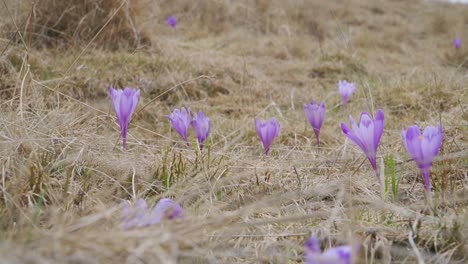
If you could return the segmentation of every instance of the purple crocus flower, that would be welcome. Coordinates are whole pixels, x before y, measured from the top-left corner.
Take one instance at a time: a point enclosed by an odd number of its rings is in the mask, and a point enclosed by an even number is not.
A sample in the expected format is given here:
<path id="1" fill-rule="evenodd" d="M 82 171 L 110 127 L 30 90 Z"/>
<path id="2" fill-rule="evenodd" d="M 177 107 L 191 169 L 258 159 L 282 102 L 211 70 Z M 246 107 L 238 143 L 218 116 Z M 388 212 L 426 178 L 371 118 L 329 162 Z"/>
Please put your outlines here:
<path id="1" fill-rule="evenodd" d="M 134 206 L 130 207 L 128 203 L 124 203 L 122 212 L 123 218 L 122 223 L 123 221 L 122 228 L 124 229 L 128 229 L 137 226 L 139 226 L 141 222 L 145 219 L 146 215 L 147 215 L 148 209 L 146 201 L 142 199 L 138 199 Z"/>
<path id="2" fill-rule="evenodd" d="M 149 216 L 148 223 L 148 225 L 152 225 L 158 223 L 164 219 L 170 220 L 178 218 L 182 216 L 183 210 L 181 206 L 172 200 L 167 198 L 165 198 L 160 200 L 154 208 Z"/>
<path id="3" fill-rule="evenodd" d="M 345 123 L 341 123 L 341 128 L 344 134 L 363 150 L 371 164 L 375 172 L 380 185 L 380 173 L 377 167 L 376 159 L 376 155 L 378 147 L 384 128 L 384 112 L 380 109 L 377 111 L 375 120 L 372 119 L 371 115 L 367 112 L 362 112 L 358 126 L 356 124 L 352 116 L 350 116 L 350 121 L 352 130 L 347 127 Z"/>
<path id="4" fill-rule="evenodd" d="M 453 41 L 453 44 L 455 48 L 456 50 L 457 48 L 457 50 L 461 48 L 461 39 L 457 37 L 457 39 L 456 37 Z"/>
<path id="5" fill-rule="evenodd" d="M 350 97 L 354 92 L 356 88 L 356 84 L 354 83 L 350 83 L 345 80 L 340 80 L 338 84 L 339 90 L 340 96 L 341 94 L 343 104 L 343 108 L 345 108 L 348 101 Z"/>
<path id="6" fill-rule="evenodd" d="M 204 112 L 200 111 L 194 115 L 192 124 L 197 135 L 197 139 L 201 150 L 203 147 L 203 145 L 210 132 L 211 123 L 209 118 L 205 117 Z"/>
<path id="7" fill-rule="evenodd" d="M 261 140 L 265 150 L 265 155 L 269 155 L 270 146 L 275 138 L 279 133 L 280 129 L 280 123 L 276 122 L 275 118 L 271 118 L 268 122 L 264 120 L 259 120 L 255 117 L 255 123 L 257 132 Z"/>
<path id="8" fill-rule="evenodd" d="M 127 130 L 133 114 L 135 110 L 139 100 L 140 95 L 140 91 L 136 89 L 128 88 L 128 87 L 123 90 L 117 90 L 111 87 L 110 89 L 110 93 L 114 110 L 116 113 L 120 128 L 121 128 L 121 133 L 123 141 L 123 148 L 126 149 Z"/>
<path id="9" fill-rule="evenodd" d="M 313 101 L 309 104 L 304 105 L 304 109 L 308 118 L 309 122 L 313 129 L 316 137 L 317 143 L 318 148 L 320 148 L 320 141 L 319 139 L 320 129 L 324 121 L 325 117 L 325 103 L 323 102 L 319 105 L 315 102 L 317 101 Z"/>
<path id="10" fill-rule="evenodd" d="M 188 145 L 188 131 L 190 127 L 191 121 L 191 116 L 190 109 L 186 110 L 183 106 L 181 110 L 177 109 L 174 110 L 170 115 L 166 116 L 170 121 L 172 125 L 174 128 L 178 133 L 186 142 Z"/>
<path id="11" fill-rule="evenodd" d="M 175 16 L 171 16 L 167 18 L 166 21 L 166 22 L 170 27 L 175 28 L 177 23 L 177 18 Z"/>
<path id="12" fill-rule="evenodd" d="M 145 200 L 140 199 L 136 202 L 134 207 L 129 207 L 129 205 L 125 203 L 123 210 L 123 223 L 122 228 L 127 229 L 135 227 L 142 227 L 150 225 L 159 224 L 163 219 L 171 220 L 182 217 L 183 211 L 182 207 L 171 199 L 164 198 L 160 200 L 152 210 L 149 209 L 147 205 Z"/>
<path id="13" fill-rule="evenodd" d="M 340 246 L 331 248 L 322 253 L 320 249 L 320 243 L 317 237 L 312 236 L 305 242 L 305 264 L 351 264 L 353 259 L 353 254 L 355 254 L 358 249 L 354 250 L 352 246 Z"/>
<path id="14" fill-rule="evenodd" d="M 409 127 L 407 131 L 403 129 L 402 133 L 402 137 L 406 148 L 408 152 L 417 164 L 423 176 L 425 187 L 427 192 L 431 192 L 430 175 L 430 169 L 432 165 L 432 161 L 438 153 L 442 143 L 443 135 L 442 127 L 439 123 L 437 128 L 435 127 L 429 126 L 425 128 L 423 133 L 421 136 L 420 128 L 416 125 Z"/>

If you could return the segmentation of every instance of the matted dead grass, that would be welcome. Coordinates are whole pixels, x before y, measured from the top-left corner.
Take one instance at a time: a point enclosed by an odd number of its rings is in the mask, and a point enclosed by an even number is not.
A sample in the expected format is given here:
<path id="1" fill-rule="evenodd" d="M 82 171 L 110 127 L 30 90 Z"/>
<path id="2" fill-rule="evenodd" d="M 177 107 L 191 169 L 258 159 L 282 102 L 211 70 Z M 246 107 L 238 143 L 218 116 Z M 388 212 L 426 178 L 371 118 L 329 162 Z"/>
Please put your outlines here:
<path id="1" fill-rule="evenodd" d="M 97 41 L 99 26 L 76 36 L 75 42 L 39 50 L 29 41 L 10 42 L 7 32 L 0 41 L 0 176 L 1 263 L 302 263 L 303 245 L 309 234 L 316 234 L 326 247 L 348 243 L 361 244 L 357 263 L 417 263 L 464 263 L 468 256 L 467 143 L 467 45 L 457 52 L 451 45 L 454 36 L 468 39 L 468 7 L 416 1 L 246 1 L 148 1 L 146 8 L 153 11 L 135 17 L 148 32 L 152 45 L 142 49 L 109 51 Z M 364 111 L 374 112 L 378 108 L 384 109 L 386 126 L 378 154 L 380 164 L 387 154 L 393 154 L 396 173 L 401 179 L 397 198 L 382 198 L 372 170 L 362 154 L 340 131 L 339 123 Z M 432 170 L 433 185 L 437 187 L 434 209 L 428 206 L 423 194 L 424 188 L 415 163 L 410 160 L 401 140 L 401 129 L 414 124 L 433 125 L 440 121 L 444 130 L 444 144 Z M 123 201 L 144 198 L 153 206 L 162 197 L 174 198 L 186 211 L 186 218 L 149 227 L 124 231 L 120 227 L 120 207 Z M 207 147 L 200 155 L 186 147 L 164 117 L 174 109 L 183 106 L 205 111 L 213 126 Z M 129 128 L 128 151 L 121 151 L 119 132 L 108 94 L 110 85 L 118 87 L 130 86 L 141 89 L 141 99 Z M 253 117 L 269 118 L 273 116 L 280 121 L 282 129 L 269 157 L 264 157 L 254 126 Z M 316 153 L 313 135 L 302 106 L 314 99 L 327 102 L 327 117 L 321 132 L 322 152 Z M 354 81 L 359 85 L 344 113 L 336 86 L 339 79 Z M 29 1 L 20 1 L 20 7 L 8 1 L 10 13 L 1 8 L 0 26 L 11 23 L 10 14 L 19 26 Z M 175 30 L 164 24 L 168 15 L 175 15 L 179 22 Z M 47 5 L 35 5 L 36 10 L 48 10 Z M 57 18 L 49 19 L 65 27 Z M 411 247 L 410 234 L 416 245 Z"/>
<path id="2" fill-rule="evenodd" d="M 35 1 L 4 1 L 3 9 L 14 19 L 7 20 L 3 30 L 9 38 L 18 43 L 23 42 L 30 47 L 37 48 L 68 48 L 72 46 L 83 46 L 89 43 L 97 44 L 92 47 L 96 47 L 115 49 L 120 47 L 137 48 L 148 44 L 149 40 L 145 30 L 141 26 L 140 18 L 144 17 L 146 12 L 150 13 L 147 7 L 148 3 L 143 0 L 122 1 L 116 0 L 86 0 L 82 1 L 64 0 L 37 0 Z"/>

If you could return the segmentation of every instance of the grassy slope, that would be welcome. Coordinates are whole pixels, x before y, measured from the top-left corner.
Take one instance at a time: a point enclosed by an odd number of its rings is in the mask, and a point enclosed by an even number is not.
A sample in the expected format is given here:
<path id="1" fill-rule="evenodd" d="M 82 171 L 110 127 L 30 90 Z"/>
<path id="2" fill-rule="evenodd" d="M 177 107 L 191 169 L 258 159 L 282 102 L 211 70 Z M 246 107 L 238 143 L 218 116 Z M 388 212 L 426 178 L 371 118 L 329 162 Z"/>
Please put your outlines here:
<path id="1" fill-rule="evenodd" d="M 1 114 L 0 119 L 1 224 L 0 263 L 25 262 L 43 263 L 68 261 L 79 263 L 220 263 L 295 263 L 303 260 L 303 243 L 310 233 L 318 234 L 326 246 L 351 242 L 361 244 L 360 260 L 378 263 L 417 262 L 407 237 L 413 226 L 417 227 L 415 241 L 418 251 L 427 263 L 462 262 L 467 250 L 468 230 L 466 166 L 467 156 L 466 75 L 467 47 L 455 53 L 450 43 L 455 35 L 468 40 L 468 7 L 403 1 L 335 1 L 325 4 L 320 1 L 239 1 L 235 3 L 224 1 L 169 1 L 153 7 L 153 16 L 143 19 L 154 45 L 135 51 L 104 51 L 93 45 L 80 54 L 80 49 L 26 49 L 20 44 L 8 47 L 0 59 Z M 396 161 L 396 172 L 401 178 L 397 201 L 382 200 L 372 169 L 358 149 L 341 134 L 339 123 L 364 111 L 374 111 L 381 107 L 386 113 L 386 127 L 378 157 L 391 153 Z M 442 122 L 445 137 L 441 153 L 432 170 L 432 178 L 442 191 L 437 197 L 437 210 L 430 210 L 425 203 L 422 183 L 415 164 L 409 159 L 400 137 L 401 129 L 415 123 L 424 126 Z M 173 197 L 186 209 L 186 219 L 142 229 L 123 231 L 119 228 L 119 206 L 123 200 L 133 200 L 132 175 L 135 193 L 153 205 L 162 197 Z M 203 111 L 211 118 L 213 127 L 208 148 L 199 156 L 185 147 L 164 116 L 182 105 Z M 119 130 L 107 94 L 109 85 L 139 87 L 142 91 L 142 97 L 130 127 L 129 152 L 120 151 Z M 313 99 L 327 101 L 327 118 L 321 133 L 324 151 L 317 155 L 312 131 L 301 108 Z M 257 116 L 262 118 L 277 117 L 283 129 L 268 158 L 263 157 L 252 119 Z M 357 82 L 358 88 L 344 113 L 341 108 L 336 84 L 341 78 Z M 169 30 L 162 19 L 172 13 L 180 19 L 177 30 Z M 163 182 L 170 176 L 172 183 L 167 189 Z M 0 23 L 8 23 L 8 17 L 3 14 Z M 1 51 L 8 39 L 0 39 Z"/>

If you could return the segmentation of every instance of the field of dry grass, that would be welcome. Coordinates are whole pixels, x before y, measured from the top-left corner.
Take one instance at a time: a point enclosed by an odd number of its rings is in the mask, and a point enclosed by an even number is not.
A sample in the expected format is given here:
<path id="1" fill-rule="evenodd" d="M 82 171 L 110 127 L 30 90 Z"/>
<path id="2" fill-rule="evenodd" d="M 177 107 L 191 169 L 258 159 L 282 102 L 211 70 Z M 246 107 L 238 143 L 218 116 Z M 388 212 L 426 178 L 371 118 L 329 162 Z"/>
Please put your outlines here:
<path id="1" fill-rule="evenodd" d="M 0 263 L 304 263 L 304 241 L 312 234 L 317 235 L 325 248 L 351 243 L 361 246 L 356 263 L 465 263 L 468 256 L 468 114 L 468 6 L 436 3 L 428 1 L 250 0 L 156 1 L 144 0 L 127 2 L 115 0 L 86 1 L 78 6 L 67 4 L 74 1 L 5 1 L 0 2 L 0 236 Z M 391 154 L 395 163 L 395 175 L 401 179 L 397 197 L 383 197 L 373 171 L 361 151 L 342 134 L 339 123 L 366 110 L 373 113 L 379 107 L 385 112 L 385 129 L 378 152 L 378 163 L 383 167 L 385 158 Z M 406 151 L 401 138 L 401 130 L 415 124 L 425 127 L 441 122 L 444 132 L 443 146 L 432 168 L 435 204 L 428 206 L 418 168 Z M 147 227 L 125 230 L 121 228 L 121 208 L 124 201 L 133 201 L 142 197 L 152 206 L 162 198 L 172 198 L 184 207 L 184 218 Z M 170 125 L 166 117 L 172 110 L 183 106 L 202 111 L 211 119 L 212 127 L 206 148 L 200 153 L 187 147 Z M 108 93 L 110 86 L 141 89 L 141 98 L 129 128 L 127 152 L 121 149 L 120 132 Z M 254 117 L 264 118 L 275 117 L 281 124 L 281 131 L 268 157 L 264 156 L 254 125 Z M 314 136 L 302 106 L 313 100 L 326 101 L 327 115 L 321 133 L 322 152 L 316 152 Z M 343 112 L 337 85 L 339 80 L 354 81 L 358 88 Z M 164 23 L 169 15 L 177 16 L 178 23 L 174 30 Z M 455 51 L 451 40 L 456 37 L 462 37 L 462 48 Z"/>

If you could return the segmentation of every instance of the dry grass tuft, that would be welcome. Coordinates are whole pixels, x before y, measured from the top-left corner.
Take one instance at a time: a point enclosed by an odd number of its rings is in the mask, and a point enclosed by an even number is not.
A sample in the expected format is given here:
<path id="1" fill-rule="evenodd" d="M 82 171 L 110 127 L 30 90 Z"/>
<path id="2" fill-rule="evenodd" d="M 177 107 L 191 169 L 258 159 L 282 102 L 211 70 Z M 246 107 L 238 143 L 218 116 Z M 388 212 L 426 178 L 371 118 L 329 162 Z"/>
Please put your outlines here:
<path id="1" fill-rule="evenodd" d="M 141 21 L 145 19 L 144 14 L 149 14 L 145 1 L 139 0 L 126 1 L 116 0 L 86 0 L 77 2 L 72 0 L 40 0 L 31 5 L 30 2 L 21 2 L 18 7 L 19 15 L 15 25 L 10 21 L 6 26 L 10 38 L 17 42 L 21 42 L 20 36 L 16 31 L 16 26 L 20 27 L 21 35 L 29 46 L 36 47 L 58 47 L 67 48 L 86 44 L 92 40 L 96 47 L 115 49 L 120 47 L 135 48 L 149 44 L 149 38 L 146 31 L 141 29 Z"/>

